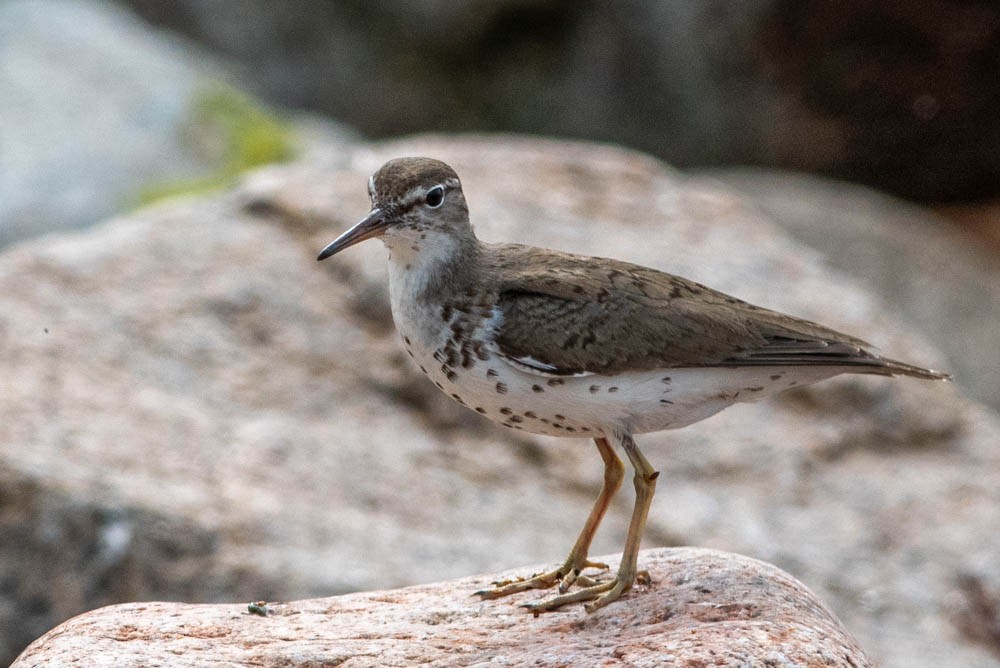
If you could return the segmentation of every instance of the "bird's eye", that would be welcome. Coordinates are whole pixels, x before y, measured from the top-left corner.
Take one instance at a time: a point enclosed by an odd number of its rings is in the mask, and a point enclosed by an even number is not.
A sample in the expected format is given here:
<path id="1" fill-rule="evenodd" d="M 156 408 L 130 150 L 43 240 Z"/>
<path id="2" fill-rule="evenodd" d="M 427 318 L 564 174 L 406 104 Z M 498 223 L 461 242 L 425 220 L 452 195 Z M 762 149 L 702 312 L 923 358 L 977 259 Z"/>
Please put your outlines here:
<path id="1" fill-rule="evenodd" d="M 428 190 L 425 196 L 425 201 L 428 206 L 432 208 L 437 208 L 442 204 L 444 196 L 444 189 L 442 185 L 437 185 Z"/>

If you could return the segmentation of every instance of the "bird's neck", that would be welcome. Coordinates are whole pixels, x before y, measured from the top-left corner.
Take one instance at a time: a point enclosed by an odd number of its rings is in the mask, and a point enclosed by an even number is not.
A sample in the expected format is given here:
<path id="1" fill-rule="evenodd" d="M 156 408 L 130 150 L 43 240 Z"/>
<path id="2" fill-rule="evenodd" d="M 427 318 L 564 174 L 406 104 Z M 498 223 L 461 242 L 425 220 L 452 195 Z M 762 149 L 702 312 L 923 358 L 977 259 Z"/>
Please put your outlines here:
<path id="1" fill-rule="evenodd" d="M 394 313 L 405 306 L 419 308 L 436 307 L 459 299 L 477 284 L 483 246 L 472 233 L 464 235 L 429 234 L 426 238 L 415 242 L 406 241 L 387 244 L 390 253 L 389 262 L 390 294 Z"/>

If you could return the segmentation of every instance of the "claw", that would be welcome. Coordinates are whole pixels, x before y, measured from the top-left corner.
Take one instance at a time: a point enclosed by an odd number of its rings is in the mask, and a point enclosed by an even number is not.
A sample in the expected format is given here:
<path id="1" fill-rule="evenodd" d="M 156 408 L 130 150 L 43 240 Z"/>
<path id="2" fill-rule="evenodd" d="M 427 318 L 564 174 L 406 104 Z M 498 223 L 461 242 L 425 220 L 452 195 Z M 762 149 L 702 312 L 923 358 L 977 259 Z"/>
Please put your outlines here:
<path id="1" fill-rule="evenodd" d="M 529 578 L 519 578 L 493 581 L 493 588 L 476 591 L 472 595 L 480 597 L 484 600 L 490 600 L 533 589 L 545 589 L 550 588 L 558 584 L 558 591 L 563 594 L 576 583 L 584 587 L 591 587 L 597 585 L 598 581 L 580 573 L 585 568 L 596 568 L 603 571 L 609 568 L 606 564 L 599 562 L 594 562 L 584 559 L 576 566 L 573 565 L 577 560 L 573 554 L 559 568 L 546 572 L 538 573 Z"/>
<path id="2" fill-rule="evenodd" d="M 594 600 L 592 604 L 587 606 L 587 611 L 589 612 L 615 600 L 628 588 L 615 579 L 572 592 L 536 602 L 521 605 L 536 616 L 543 612 L 553 611 L 568 604 Z"/>

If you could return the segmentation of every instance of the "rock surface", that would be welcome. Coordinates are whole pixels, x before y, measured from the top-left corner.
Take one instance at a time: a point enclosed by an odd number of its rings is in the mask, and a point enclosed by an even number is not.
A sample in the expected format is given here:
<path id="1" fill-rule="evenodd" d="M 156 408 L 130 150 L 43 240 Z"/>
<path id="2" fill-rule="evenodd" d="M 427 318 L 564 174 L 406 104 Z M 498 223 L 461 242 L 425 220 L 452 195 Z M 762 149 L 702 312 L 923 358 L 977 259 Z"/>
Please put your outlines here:
<path id="1" fill-rule="evenodd" d="M 757 303 L 809 317 L 872 340 L 888 354 L 939 367 L 941 355 L 848 276 L 828 270 L 820 256 L 786 237 L 750 202 L 714 181 L 688 179 L 646 156 L 609 147 L 513 138 L 418 137 L 384 144 L 343 144 L 323 160 L 258 171 L 231 195 L 169 203 L 77 233 L 18 244 L 0 255 L 0 575 L 0 626 L 7 658 L 69 615 L 118 601 L 171 599 L 192 601 L 285 600 L 403 586 L 563 558 L 601 482 L 601 465 L 591 443 L 502 432 L 448 401 L 409 364 L 388 316 L 383 248 L 373 241 L 317 266 L 316 251 L 367 210 L 365 182 L 384 159 L 426 153 L 450 161 L 462 176 L 479 236 L 613 256 L 684 274 Z M 816 590 L 882 666 L 998 666 L 987 645 L 955 620 L 981 617 L 957 576 L 979 582 L 988 602 L 1000 588 L 1000 561 L 995 538 L 1000 527 L 1000 424 L 995 415 L 963 397 L 955 384 L 849 377 L 730 410 L 687 429 L 642 437 L 642 449 L 661 473 L 644 546 L 691 544 L 736 551 L 777 564 Z M 619 552 L 632 502 L 627 489 L 609 511 L 594 552 Z"/>
<path id="2" fill-rule="evenodd" d="M 538 594 L 524 594 L 509 600 L 481 602 L 468 596 L 499 576 L 477 577 L 429 585 L 262 606 L 252 615 L 247 605 L 197 605 L 162 603 L 135 603 L 104 608 L 72 619 L 34 642 L 10 668 L 37 666 L 114 666 L 118 668 L 164 665 L 179 668 L 210 665 L 299 666 L 594 666 L 607 664 L 638 666 L 774 665 L 807 668 L 865 668 L 873 665 L 835 616 L 802 584 L 773 566 L 734 554 L 701 549 L 677 548 L 642 552 L 640 558 L 653 582 L 639 587 L 618 604 L 588 616 L 580 606 L 535 618 L 514 605 Z M 525 573 L 499 575 L 500 579 Z"/>
<path id="3" fill-rule="evenodd" d="M 116 3 L 91 0 L 10 0 L 0 3 L 0 180 L 0 246 L 47 232 L 90 225 L 138 204 L 141 190 L 169 182 L 198 177 L 219 169 L 225 158 L 218 154 L 227 147 L 225 136 L 198 119 L 198 100 L 231 79 L 219 59 L 165 31 L 157 31 Z"/>

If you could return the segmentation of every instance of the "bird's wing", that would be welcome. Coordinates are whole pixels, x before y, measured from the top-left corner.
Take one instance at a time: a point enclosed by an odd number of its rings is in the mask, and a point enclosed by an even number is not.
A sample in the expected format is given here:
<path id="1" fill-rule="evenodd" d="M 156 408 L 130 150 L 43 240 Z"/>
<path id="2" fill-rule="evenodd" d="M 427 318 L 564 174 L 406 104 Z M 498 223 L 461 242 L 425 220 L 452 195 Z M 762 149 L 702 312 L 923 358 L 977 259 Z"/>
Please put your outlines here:
<path id="1" fill-rule="evenodd" d="M 497 351 L 509 359 L 544 373 L 567 375 L 587 373 L 612 374 L 626 371 L 681 367 L 788 365 L 880 366 L 882 359 L 866 350 L 867 343 L 816 324 L 757 307 L 686 279 L 624 262 L 553 253 L 542 262 L 528 257 L 526 247 L 506 246 L 495 308 Z"/>

